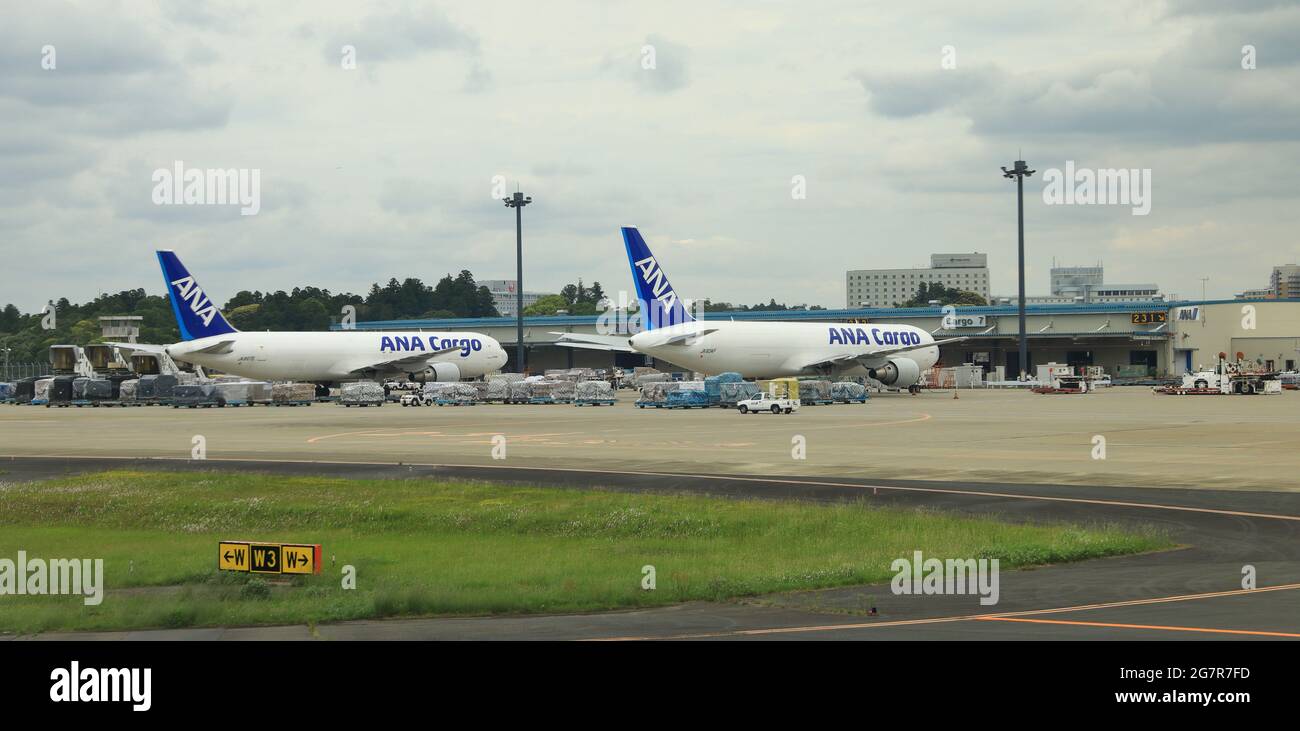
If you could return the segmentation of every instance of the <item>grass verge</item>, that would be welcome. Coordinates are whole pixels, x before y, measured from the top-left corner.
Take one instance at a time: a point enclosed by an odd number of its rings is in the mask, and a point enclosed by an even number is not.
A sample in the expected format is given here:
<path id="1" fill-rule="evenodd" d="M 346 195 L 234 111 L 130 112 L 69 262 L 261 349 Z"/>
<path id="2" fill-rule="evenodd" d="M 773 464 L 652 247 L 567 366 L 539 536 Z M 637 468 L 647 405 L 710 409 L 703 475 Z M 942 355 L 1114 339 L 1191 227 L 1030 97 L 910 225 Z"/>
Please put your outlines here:
<path id="1" fill-rule="evenodd" d="M 1155 550 L 1172 545 L 1163 535 L 1108 526 L 1024 525 L 920 511 L 874 508 L 864 504 L 829 505 L 418 480 L 358 480 L 252 474 L 113 471 L 37 483 L 0 484 L 0 559 L 16 560 L 18 550 L 39 558 L 103 558 L 106 592 L 102 605 L 85 607 L 80 596 L 0 596 L 0 630 L 17 632 L 300 623 L 407 615 L 577 612 L 655 606 L 691 600 L 719 600 L 776 592 L 888 581 L 890 562 L 920 549 L 930 558 L 1000 558 L 1003 569 Z M 215 570 L 218 539 L 323 543 L 322 575 L 275 581 Z M 656 589 L 642 590 L 644 566 L 655 566 Z M 342 588 L 344 566 L 355 567 L 356 589 Z"/>

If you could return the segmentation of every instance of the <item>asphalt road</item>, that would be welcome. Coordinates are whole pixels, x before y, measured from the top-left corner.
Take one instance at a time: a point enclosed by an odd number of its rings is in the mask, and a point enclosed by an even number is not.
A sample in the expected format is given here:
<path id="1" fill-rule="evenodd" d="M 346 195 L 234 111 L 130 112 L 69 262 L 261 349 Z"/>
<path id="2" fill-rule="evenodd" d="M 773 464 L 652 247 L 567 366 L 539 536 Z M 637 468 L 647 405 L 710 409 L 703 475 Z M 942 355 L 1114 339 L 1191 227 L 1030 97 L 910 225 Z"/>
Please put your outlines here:
<path id="1" fill-rule="evenodd" d="M 884 584 L 770 596 L 734 603 L 692 603 L 659 609 L 581 615 L 420 619 L 347 622 L 316 627 L 227 628 L 41 635 L 42 639 L 518 639 L 607 640 L 654 639 L 1072 639 L 1077 640 L 1300 639 L 1300 496 L 1292 492 L 890 480 L 814 477 L 689 474 L 633 470 L 586 470 L 470 465 L 347 463 L 295 461 L 27 458 L 0 459 L 4 481 L 42 479 L 63 474 L 125 466 L 178 470 L 253 470 L 282 474 L 372 478 L 451 477 L 622 490 L 829 501 L 861 500 L 880 505 L 926 508 L 1033 522 L 1058 521 L 1157 526 L 1183 547 L 1169 551 L 1001 573 L 1000 602 L 994 607 L 982 607 L 975 596 L 896 596 Z M 1242 589 L 1243 567 L 1254 566 L 1258 588 Z"/>
<path id="2" fill-rule="evenodd" d="M 194 437 L 203 436 L 208 457 L 366 462 L 450 462 L 493 466 L 494 437 L 507 438 L 509 460 L 533 467 L 574 467 L 793 476 L 804 475 L 1005 483 L 1041 483 L 1300 492 L 1300 462 L 1293 446 L 1300 442 L 1300 391 L 1265 397 L 1158 397 L 1145 388 L 1115 388 L 1086 395 L 1046 396 L 1019 391 L 965 390 L 960 393 L 876 394 L 867 404 L 806 407 L 795 415 L 746 415 L 723 409 L 669 410 L 636 408 L 626 391 L 613 407 L 576 408 L 571 405 L 347 408 L 327 403 L 299 408 L 225 408 L 221 409 L 0 407 L 0 455 L 189 457 Z M 803 440 L 803 459 L 791 455 L 795 438 Z"/>

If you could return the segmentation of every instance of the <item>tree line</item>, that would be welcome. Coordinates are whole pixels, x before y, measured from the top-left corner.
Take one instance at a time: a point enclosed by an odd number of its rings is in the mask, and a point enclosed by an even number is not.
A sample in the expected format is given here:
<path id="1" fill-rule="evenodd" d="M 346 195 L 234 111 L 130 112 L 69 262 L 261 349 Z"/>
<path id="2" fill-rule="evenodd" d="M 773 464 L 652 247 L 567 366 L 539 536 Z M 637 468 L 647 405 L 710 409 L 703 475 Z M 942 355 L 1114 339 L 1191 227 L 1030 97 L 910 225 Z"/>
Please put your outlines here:
<path id="1" fill-rule="evenodd" d="M 904 302 L 895 302 L 894 307 L 924 307 L 931 306 L 931 301 L 937 301 L 939 305 L 970 306 L 983 306 L 988 304 L 984 297 L 974 292 L 946 286 L 941 283 L 928 283 L 922 282 L 918 287 L 916 294 Z"/>
<path id="2" fill-rule="evenodd" d="M 468 269 L 455 276 L 449 274 L 430 287 L 418 278 L 392 279 L 385 285 L 373 284 L 365 296 L 308 286 L 270 292 L 240 290 L 220 309 L 234 327 L 243 330 L 325 330 L 342 318 L 345 305 L 355 307 L 356 321 L 499 316 L 488 288 L 477 285 Z M 84 304 L 74 304 L 64 297 L 54 302 L 52 323 L 42 312 L 23 313 L 12 303 L 0 309 L 0 349 L 7 349 L 9 362 L 46 362 L 51 344 L 86 344 L 102 340 L 99 316 L 141 316 L 139 341 L 147 343 L 172 343 L 181 339 L 167 295 L 147 295 L 144 289 L 132 289 L 113 294 L 104 294 Z M 42 321 L 55 325 L 48 329 L 42 326 Z"/>

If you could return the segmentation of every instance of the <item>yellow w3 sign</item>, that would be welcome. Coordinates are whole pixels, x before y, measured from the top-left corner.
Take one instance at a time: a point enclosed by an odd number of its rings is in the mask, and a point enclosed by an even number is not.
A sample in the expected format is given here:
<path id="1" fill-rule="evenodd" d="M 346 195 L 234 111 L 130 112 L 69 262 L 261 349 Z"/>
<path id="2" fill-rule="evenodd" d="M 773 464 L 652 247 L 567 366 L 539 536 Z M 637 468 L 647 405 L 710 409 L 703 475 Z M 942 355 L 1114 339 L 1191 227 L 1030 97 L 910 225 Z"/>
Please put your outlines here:
<path id="1" fill-rule="evenodd" d="M 218 570 L 271 574 L 320 574 L 321 544 L 291 544 L 224 541 L 218 544 Z"/>

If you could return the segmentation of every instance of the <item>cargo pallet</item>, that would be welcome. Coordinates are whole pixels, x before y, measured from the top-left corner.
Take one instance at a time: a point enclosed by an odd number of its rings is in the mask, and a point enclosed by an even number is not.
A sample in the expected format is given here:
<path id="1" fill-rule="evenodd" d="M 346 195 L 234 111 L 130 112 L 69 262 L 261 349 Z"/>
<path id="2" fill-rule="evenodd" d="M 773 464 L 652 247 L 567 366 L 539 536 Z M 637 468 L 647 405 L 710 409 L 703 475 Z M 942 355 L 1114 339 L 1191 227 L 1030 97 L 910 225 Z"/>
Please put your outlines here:
<path id="1" fill-rule="evenodd" d="M 433 403 L 437 406 L 470 406 L 475 405 L 476 402 L 468 401 L 460 401 L 448 399 L 436 399 Z"/>
<path id="2" fill-rule="evenodd" d="M 865 404 L 868 400 L 867 396 L 866 397 L 858 398 L 840 399 L 836 400 L 836 403 L 845 404 Z"/>
<path id="3" fill-rule="evenodd" d="M 575 399 L 574 405 L 579 407 L 588 405 L 593 406 L 613 405 L 615 403 L 615 399 Z"/>
<path id="4" fill-rule="evenodd" d="M 1031 389 L 1031 392 L 1039 394 L 1076 394 L 1087 393 L 1081 389 L 1066 389 L 1051 387 L 1035 387 Z"/>
<path id="5" fill-rule="evenodd" d="M 345 407 L 351 407 L 355 406 L 363 408 L 371 406 L 382 407 L 386 402 L 369 402 L 353 403 L 340 401 L 339 403 Z M 311 405 L 311 402 L 282 402 L 274 405 L 288 405 L 293 406 L 300 405 Z"/>
<path id="6" fill-rule="evenodd" d="M 526 402 L 520 401 L 515 403 L 540 404 L 561 404 L 572 403 L 572 399 L 557 399 L 553 397 L 531 397 Z"/>
<path id="7" fill-rule="evenodd" d="M 814 400 L 812 399 L 808 400 L 800 399 L 800 406 L 831 405 L 837 403 L 832 399 L 818 399 Z"/>
<path id="8" fill-rule="evenodd" d="M 205 403 L 177 404 L 175 403 L 171 404 L 172 408 L 178 409 L 183 407 L 192 409 L 197 408 L 210 408 L 214 407 L 221 408 L 225 406 L 225 403 L 209 402 Z"/>
<path id="9" fill-rule="evenodd" d="M 233 407 L 248 406 L 250 407 L 260 405 L 271 406 L 271 401 L 249 400 L 231 400 L 225 402 L 225 405 Z"/>

